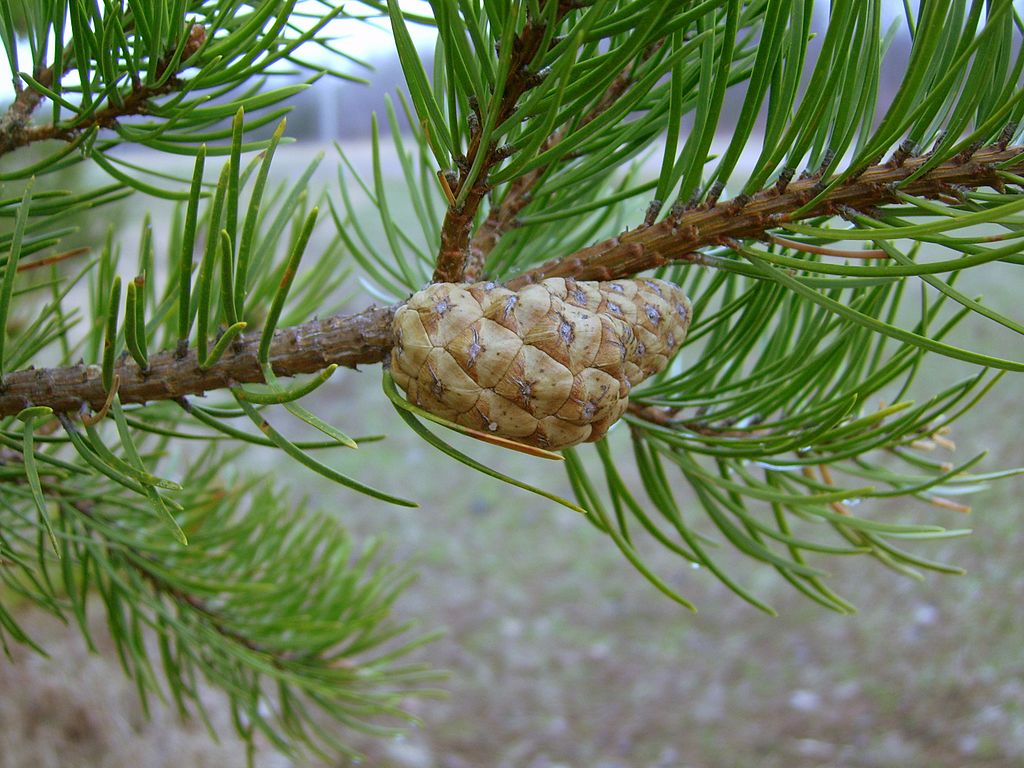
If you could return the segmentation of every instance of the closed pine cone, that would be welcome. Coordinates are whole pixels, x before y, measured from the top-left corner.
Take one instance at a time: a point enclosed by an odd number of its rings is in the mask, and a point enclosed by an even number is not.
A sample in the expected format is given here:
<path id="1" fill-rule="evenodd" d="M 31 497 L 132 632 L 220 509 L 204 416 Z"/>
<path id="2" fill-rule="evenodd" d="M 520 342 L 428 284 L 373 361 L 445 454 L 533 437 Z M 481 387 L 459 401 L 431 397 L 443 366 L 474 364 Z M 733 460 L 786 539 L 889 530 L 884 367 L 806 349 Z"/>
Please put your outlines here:
<path id="1" fill-rule="evenodd" d="M 690 320 L 691 304 L 678 286 L 656 279 L 627 279 L 603 282 L 553 278 L 513 291 L 491 282 L 470 284 L 437 283 L 417 292 L 397 311 L 393 324 L 395 340 L 391 355 L 392 376 L 414 405 L 459 424 L 526 444 L 554 450 L 601 438 L 626 409 L 631 388 L 664 368 L 683 342 Z"/>

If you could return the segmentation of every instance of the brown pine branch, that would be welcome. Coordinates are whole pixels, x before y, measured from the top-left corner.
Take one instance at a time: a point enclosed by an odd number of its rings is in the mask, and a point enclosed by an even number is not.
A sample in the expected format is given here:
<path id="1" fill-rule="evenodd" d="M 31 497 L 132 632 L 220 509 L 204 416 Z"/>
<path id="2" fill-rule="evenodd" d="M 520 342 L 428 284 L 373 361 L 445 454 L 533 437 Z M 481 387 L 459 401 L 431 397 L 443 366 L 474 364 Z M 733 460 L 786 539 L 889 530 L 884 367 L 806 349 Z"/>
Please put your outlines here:
<path id="1" fill-rule="evenodd" d="M 30 122 L 32 114 L 43 98 L 42 93 L 30 88 L 20 88 L 14 101 L 0 118 L 0 155 L 5 154 L 29 142 L 21 140 Z M 33 75 L 35 80 L 48 89 L 53 83 L 53 70 L 49 67 L 36 70 Z"/>
<path id="2" fill-rule="evenodd" d="M 506 284 L 515 289 L 553 276 L 570 276 L 580 280 L 613 279 L 629 276 L 674 260 L 699 261 L 699 249 L 732 240 L 761 239 L 781 223 L 828 214 L 847 208 L 866 210 L 894 199 L 893 185 L 904 180 L 926 160 L 910 158 L 901 165 L 883 164 L 871 166 L 857 177 L 835 187 L 818 204 L 796 216 L 792 215 L 820 193 L 819 182 L 813 178 L 792 182 L 784 191 L 771 187 L 745 200 L 725 201 L 709 207 L 691 209 L 661 223 L 633 230 L 523 273 Z M 271 348 L 271 364 L 279 377 L 315 372 L 333 363 L 347 367 L 384 361 L 392 346 L 391 321 L 396 307 L 373 307 L 356 314 L 330 317 L 278 332 Z M 207 371 L 200 371 L 194 351 L 181 356 L 170 350 L 151 357 L 149 370 L 142 372 L 130 358 L 124 358 L 115 370 L 120 380 L 119 396 L 124 404 L 173 399 L 239 384 L 264 381 L 257 359 L 258 336 L 254 334 L 240 338 L 217 364 Z M 0 417 L 10 416 L 29 406 L 48 406 L 59 412 L 102 409 L 107 397 L 98 367 L 81 364 L 67 368 L 31 369 L 10 373 L 0 384 Z M 998 144 L 982 149 L 967 158 L 958 157 L 939 165 L 900 189 L 905 193 L 934 199 L 948 194 L 950 189 L 1001 188 L 998 167 L 1024 168 L 1024 147 L 1004 147 Z"/>
<path id="3" fill-rule="evenodd" d="M 822 191 L 820 181 L 814 177 L 792 182 L 781 191 L 776 187 L 767 188 L 748 198 L 723 201 L 712 206 L 692 208 L 651 226 L 640 227 L 534 268 L 507 282 L 507 286 L 514 289 L 552 277 L 571 276 L 579 280 L 611 280 L 629 276 L 676 261 L 699 261 L 698 251 L 702 248 L 743 239 L 764 239 L 769 231 L 783 223 L 825 215 L 835 215 L 844 209 L 865 210 L 896 200 L 895 185 L 905 180 L 928 159 L 920 156 L 896 166 L 886 163 L 871 166 L 858 176 L 834 188 L 815 206 L 796 217 L 792 214 L 814 200 Z M 1003 147 L 995 145 L 980 150 L 967 158 L 958 157 L 939 165 L 912 182 L 899 188 L 904 193 L 934 199 L 947 196 L 952 188 L 1001 187 L 998 170 L 1005 162 L 1017 169 L 1024 165 L 1024 147 Z"/>
<path id="4" fill-rule="evenodd" d="M 353 367 L 382 361 L 392 345 L 390 326 L 395 307 L 372 307 L 359 313 L 316 320 L 277 332 L 270 350 L 270 361 L 275 373 L 284 377 L 319 371 L 331 364 Z M 149 368 L 143 372 L 129 356 L 122 359 L 114 370 L 120 381 L 118 392 L 122 403 L 141 403 L 158 400 L 174 400 L 243 383 L 264 382 L 257 356 L 259 333 L 241 336 L 217 363 L 208 370 L 200 370 L 194 349 L 180 357 L 174 350 L 151 356 Z M 7 375 L 0 384 L 0 417 L 13 415 L 29 405 L 48 406 L 57 412 L 100 411 L 107 398 L 99 366 L 80 364 L 71 367 L 21 370 Z"/>
<path id="5" fill-rule="evenodd" d="M 11 136 L 7 146 L 9 151 L 38 141 L 55 140 L 71 141 L 84 132 L 94 127 L 101 128 L 113 128 L 119 119 L 126 117 L 147 114 L 149 110 L 149 103 L 152 98 L 174 91 L 181 86 L 182 81 L 172 76 L 157 88 L 138 84 L 123 98 L 121 104 L 112 104 L 96 112 L 88 119 L 72 126 L 63 126 L 57 123 L 41 126 L 25 128 Z M 4 144 L 0 141 L 0 155 L 4 150 Z"/>
<path id="6" fill-rule="evenodd" d="M 482 146 L 482 127 L 486 117 L 479 112 L 482 105 L 474 105 L 475 112 L 472 117 L 470 142 L 465 157 L 460 158 L 458 178 L 454 184 L 448 183 L 454 196 L 459 196 L 470 181 L 470 173 L 480 154 L 484 153 L 483 163 L 461 206 L 452 201 L 448 208 L 443 222 L 433 282 L 464 282 L 470 259 L 470 240 L 473 222 L 482 201 L 489 190 L 488 171 L 507 156 L 507 149 L 492 141 L 486 146 Z M 515 110 L 521 96 L 540 82 L 538 74 L 529 69 L 539 52 L 548 30 L 544 22 L 530 19 L 513 42 L 509 73 L 493 124 L 498 125 L 505 121 Z M 573 0 L 560 0 L 555 15 L 555 25 L 578 4 Z"/>
<path id="7" fill-rule="evenodd" d="M 54 139 L 69 141 L 93 127 L 112 128 L 119 118 L 147 113 L 151 99 L 180 88 L 184 81 L 172 76 L 158 86 L 147 86 L 138 81 L 134 82 L 131 91 L 123 97 L 121 104 L 110 103 L 107 107 L 97 111 L 87 119 L 72 126 L 56 123 L 32 127 L 30 123 L 32 114 L 44 98 L 42 93 L 31 88 L 23 88 L 5 113 L 0 118 L 0 156 L 38 141 Z M 207 37 L 203 25 L 195 24 L 190 29 L 189 36 L 177 65 L 178 72 L 188 66 L 186 62 L 201 46 Z M 53 67 L 38 68 L 34 77 L 40 84 L 48 88 L 52 86 L 55 77 Z M 173 49 L 157 65 L 157 77 L 162 78 L 170 64 L 173 54 Z M 61 76 L 69 70 L 72 62 L 69 56 L 65 69 Z"/>
<path id="8" fill-rule="evenodd" d="M 531 199 L 532 190 L 548 170 L 549 165 L 542 165 L 526 173 L 512 181 L 500 203 L 491 208 L 487 217 L 477 230 L 469 245 L 469 253 L 463 275 L 464 282 L 474 282 L 481 278 L 484 262 L 503 234 L 515 226 L 518 215 Z M 585 126 L 597 118 L 615 104 L 634 82 L 635 69 L 661 48 L 663 41 L 656 41 L 646 48 L 637 64 L 622 72 L 613 80 L 599 101 L 582 119 L 577 129 Z M 554 131 L 540 146 L 538 154 L 545 152 L 560 143 L 569 132 L 570 127 L 566 125 Z"/>

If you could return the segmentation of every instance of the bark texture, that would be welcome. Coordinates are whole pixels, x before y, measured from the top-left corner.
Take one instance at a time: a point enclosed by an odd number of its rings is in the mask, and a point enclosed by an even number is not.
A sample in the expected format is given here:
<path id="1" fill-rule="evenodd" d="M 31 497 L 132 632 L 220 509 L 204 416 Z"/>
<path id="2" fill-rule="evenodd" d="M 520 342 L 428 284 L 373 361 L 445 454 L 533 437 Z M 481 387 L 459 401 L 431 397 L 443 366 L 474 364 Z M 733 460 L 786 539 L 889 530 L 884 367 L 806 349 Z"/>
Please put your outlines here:
<path id="1" fill-rule="evenodd" d="M 276 375 L 285 376 L 316 372 L 333 363 L 344 366 L 381 362 L 391 347 L 391 322 L 395 307 L 372 307 L 359 313 L 317 320 L 276 332 L 270 351 L 270 360 Z M 155 400 L 174 400 L 187 395 L 196 395 L 242 383 L 256 383 L 265 381 L 256 355 L 260 338 L 258 332 L 241 336 L 215 365 L 207 370 L 200 369 L 194 349 L 180 356 L 174 350 L 151 356 L 149 368 L 143 370 L 130 358 L 122 358 L 114 370 L 120 381 L 118 392 L 122 403 L 142 403 Z M 17 371 L 4 377 L 0 391 L 0 416 L 7 416 L 33 405 L 45 405 L 59 412 L 73 412 L 88 409 L 99 412 L 107 399 L 99 366 L 80 364 L 71 367 Z"/>

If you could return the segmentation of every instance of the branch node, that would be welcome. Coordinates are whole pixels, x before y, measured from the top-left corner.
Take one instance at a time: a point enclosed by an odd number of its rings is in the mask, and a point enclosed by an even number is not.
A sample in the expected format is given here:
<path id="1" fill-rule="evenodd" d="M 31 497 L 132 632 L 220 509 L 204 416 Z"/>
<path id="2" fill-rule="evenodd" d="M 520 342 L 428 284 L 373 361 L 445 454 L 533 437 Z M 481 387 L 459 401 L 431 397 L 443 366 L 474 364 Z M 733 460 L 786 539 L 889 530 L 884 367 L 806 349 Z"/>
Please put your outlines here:
<path id="1" fill-rule="evenodd" d="M 676 201 L 670 209 L 668 218 L 675 224 L 679 223 L 683 216 L 688 210 L 685 204 L 680 201 Z"/>
<path id="2" fill-rule="evenodd" d="M 508 143 L 497 146 L 491 155 L 495 163 L 506 159 L 515 153 L 516 148 L 514 144 Z"/>
<path id="3" fill-rule="evenodd" d="M 734 216 L 744 209 L 750 202 L 752 198 L 749 194 L 742 193 L 725 204 L 725 209 L 728 215 Z"/>
<path id="4" fill-rule="evenodd" d="M 891 168 L 899 168 L 903 166 L 907 159 L 913 157 L 919 149 L 917 143 L 908 138 L 903 140 L 897 149 L 890 158 L 886 165 Z"/>
<path id="5" fill-rule="evenodd" d="M 720 180 L 716 180 L 709 189 L 705 197 L 704 204 L 707 209 L 714 207 L 717 203 L 725 187 L 724 183 Z"/>
<path id="6" fill-rule="evenodd" d="M 835 204 L 834 209 L 836 214 L 849 221 L 853 221 L 854 217 L 860 215 L 860 211 L 850 205 L 842 204 Z"/>
<path id="7" fill-rule="evenodd" d="M 654 224 L 663 206 L 663 201 L 655 199 L 649 203 L 644 220 L 644 226 L 648 227 Z"/>
<path id="8" fill-rule="evenodd" d="M 1016 132 L 1019 124 L 1015 121 L 1011 121 L 1002 130 L 996 142 L 996 146 L 1000 151 L 1004 151 Z"/>
<path id="9" fill-rule="evenodd" d="M 968 197 L 970 190 L 965 186 L 961 184 L 949 184 L 949 189 L 952 195 L 961 203 L 967 202 Z"/>
<path id="10" fill-rule="evenodd" d="M 786 167 L 781 170 L 778 178 L 773 188 L 775 195 L 782 195 L 785 191 L 795 175 L 795 169 L 791 167 Z"/>
<path id="11" fill-rule="evenodd" d="M 814 172 L 813 177 L 819 180 L 819 185 L 835 158 L 835 151 L 830 148 L 826 148 L 818 167 L 816 171 Z"/>
<path id="12" fill-rule="evenodd" d="M 937 152 L 939 148 L 946 138 L 947 132 L 944 128 L 938 131 L 932 146 L 926 156 L 930 156 Z"/>
<path id="13" fill-rule="evenodd" d="M 953 164 L 958 165 L 963 165 L 970 161 L 973 157 L 983 146 L 983 142 L 979 141 L 975 141 L 966 147 L 952 159 Z"/>
<path id="14" fill-rule="evenodd" d="M 552 71 L 550 66 L 545 66 L 534 73 L 524 72 L 524 90 L 529 90 L 543 83 Z"/>

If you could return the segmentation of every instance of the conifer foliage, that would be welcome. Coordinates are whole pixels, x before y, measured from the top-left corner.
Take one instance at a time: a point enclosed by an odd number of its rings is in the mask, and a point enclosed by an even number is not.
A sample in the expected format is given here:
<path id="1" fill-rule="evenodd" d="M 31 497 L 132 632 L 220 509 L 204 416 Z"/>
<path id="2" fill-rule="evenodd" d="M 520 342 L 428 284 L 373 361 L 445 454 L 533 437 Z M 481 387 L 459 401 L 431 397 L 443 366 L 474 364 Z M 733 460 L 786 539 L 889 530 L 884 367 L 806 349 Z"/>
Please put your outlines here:
<path id="1" fill-rule="evenodd" d="M 980 466 L 982 455 L 944 464 L 919 450 L 976 406 L 999 379 L 1020 377 L 1023 324 L 956 286 L 968 269 L 1015 275 L 1024 231 L 1023 22 L 1011 0 L 920 0 L 887 27 L 881 0 L 817 6 L 812 0 L 433 0 L 413 14 L 395 0 L 344 4 L 317 0 L 0 0 L 0 41 L 15 80 L 15 97 L 0 110 L 0 644 L 42 647 L 20 626 L 15 606 L 28 602 L 90 633 L 86 606 L 98 606 L 140 696 L 167 695 L 184 713 L 203 716 L 197 680 L 220 686 L 230 700 L 237 731 L 290 752 L 347 753 L 351 728 L 382 732 L 401 723 L 408 696 L 431 692 L 433 672 L 405 659 L 423 641 L 390 608 L 410 574 L 344 531 L 344 516 L 296 508 L 280 479 L 250 475 L 239 457 L 249 444 L 276 449 L 294 465 L 385 504 L 415 507 L 415 499 L 372 487 L 346 468 L 346 452 L 382 449 L 311 412 L 305 397 L 357 365 L 381 364 L 381 403 L 391 402 L 407 425 L 449 460 L 578 510 L 659 592 L 688 607 L 654 548 L 708 569 L 743 599 L 771 611 L 715 553 L 724 543 L 764 565 L 827 609 L 851 611 L 824 571 L 830 556 L 863 556 L 904 574 L 957 568 L 927 559 L 928 541 L 964 534 L 902 510 L 967 509 L 956 497 L 1015 471 Z M 475 284 L 504 293 L 638 278 L 667 280 L 689 297 L 683 350 L 616 401 L 618 424 L 600 441 L 555 452 L 498 438 L 499 444 L 565 463 L 574 501 L 478 461 L 443 428 L 476 434 L 456 412 L 434 414 L 400 392 L 391 374 L 396 312 L 429 284 Z M 406 83 L 381 117 L 392 129 L 385 140 L 371 114 L 373 170 L 365 179 L 338 145 L 336 185 L 310 189 L 315 162 L 277 189 L 268 179 L 292 96 L 326 77 L 359 78 L 363 68 L 332 30 L 339 21 L 390 26 Z M 175 202 L 169 239 L 156 243 L 148 218 L 137 236 L 118 232 L 72 248 L 75 217 L 100 215 L 128 197 L 137 211 L 157 197 Z M 128 159 L 125 145 L 177 156 L 186 172 L 171 175 Z M 397 159 L 412 215 L 401 218 L 382 171 L 385 154 Z M 977 349 L 956 340 L 961 326 L 998 328 L 1003 349 Z M 334 312 L 337 290 L 353 272 L 366 293 L 355 312 Z M 917 376 L 929 359 L 945 359 L 963 378 L 938 381 Z M 415 25 L 437 32 L 432 58 L 413 45 Z M 321 437 L 299 443 L 288 437 L 287 420 L 302 422 Z M 68 173 L 84 163 L 108 180 L 95 188 Z M 908 39 L 906 65 L 893 75 L 891 45 Z M 523 363 L 541 390 L 554 374 Z M 379 220 L 368 226 L 358 196 L 369 200 Z"/>

